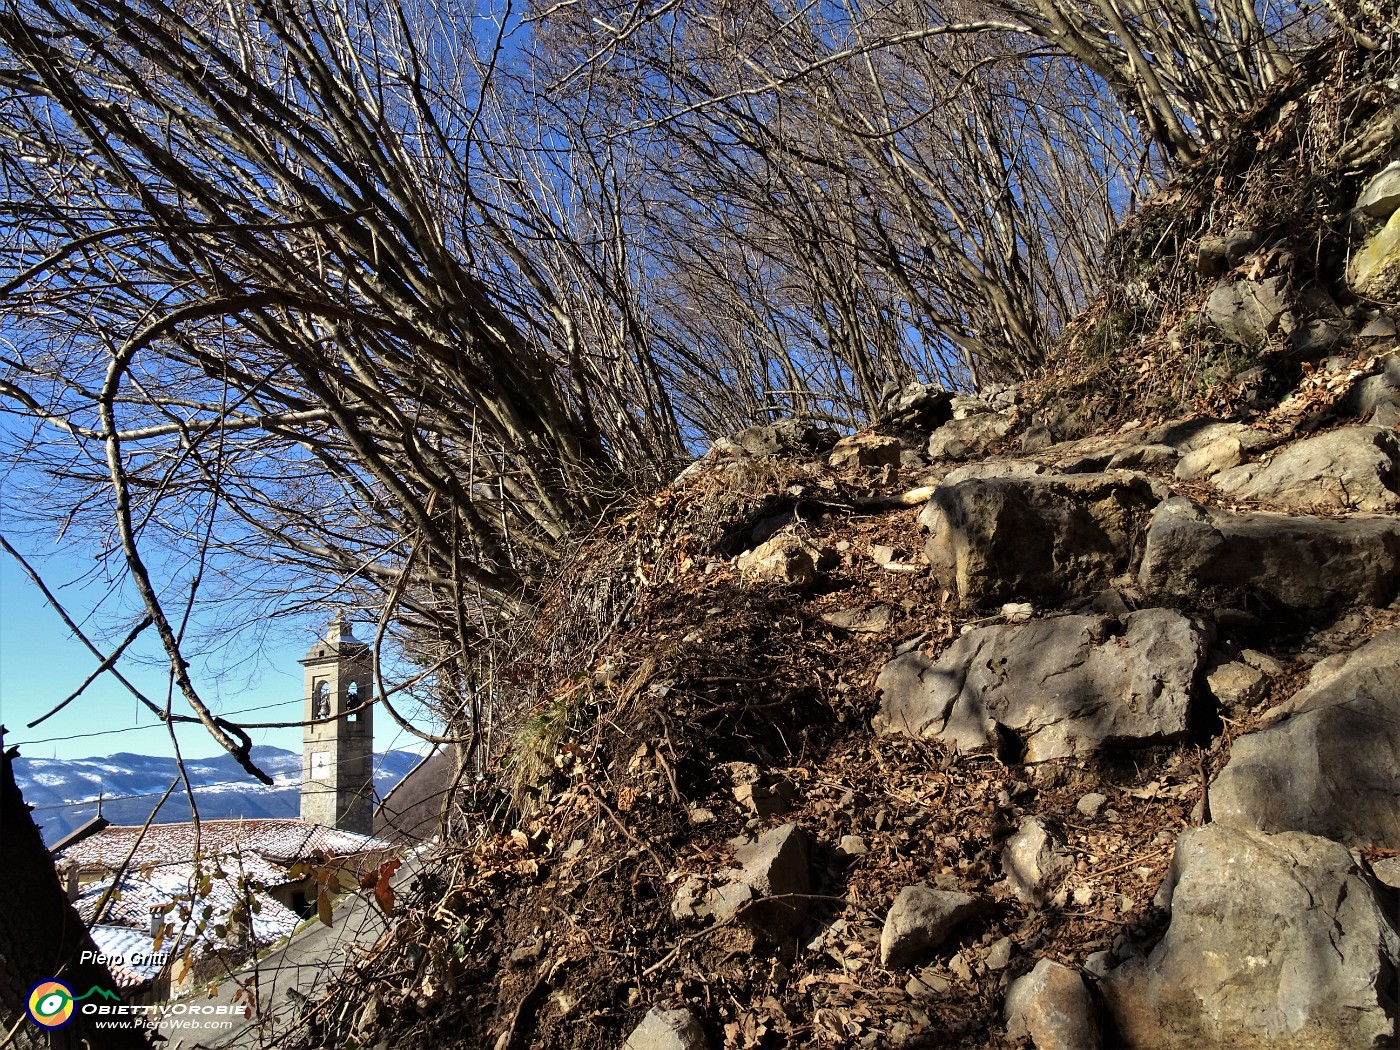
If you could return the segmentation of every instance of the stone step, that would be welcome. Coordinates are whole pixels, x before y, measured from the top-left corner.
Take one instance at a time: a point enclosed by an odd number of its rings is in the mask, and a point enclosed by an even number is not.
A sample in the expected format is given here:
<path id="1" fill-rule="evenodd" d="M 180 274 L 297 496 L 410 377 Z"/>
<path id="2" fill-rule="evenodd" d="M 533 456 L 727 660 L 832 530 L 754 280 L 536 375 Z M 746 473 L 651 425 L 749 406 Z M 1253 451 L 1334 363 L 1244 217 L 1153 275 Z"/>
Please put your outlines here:
<path id="1" fill-rule="evenodd" d="M 1400 518 L 1380 515 L 1357 515 L 1335 518 L 1265 512 L 1236 513 L 1199 507 L 1181 496 L 1163 502 L 1151 516 L 1139 572 L 1140 587 L 1150 600 L 1173 604 L 1246 606 L 1262 604 L 1270 610 L 1316 611 L 1356 605 L 1383 607 L 1393 601 L 1400 586 Z"/>

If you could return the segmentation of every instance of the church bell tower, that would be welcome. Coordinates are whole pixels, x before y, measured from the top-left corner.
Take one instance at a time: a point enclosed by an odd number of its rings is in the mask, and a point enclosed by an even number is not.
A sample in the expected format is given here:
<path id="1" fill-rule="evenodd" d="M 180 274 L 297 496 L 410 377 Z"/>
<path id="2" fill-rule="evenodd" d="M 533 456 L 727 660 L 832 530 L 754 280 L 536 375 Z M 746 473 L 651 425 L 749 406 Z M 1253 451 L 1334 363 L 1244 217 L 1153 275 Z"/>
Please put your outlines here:
<path id="1" fill-rule="evenodd" d="M 304 820 L 370 836 L 373 829 L 373 709 L 370 704 L 372 679 L 368 645 L 356 639 L 342 615 L 329 626 L 326 637 L 313 645 L 301 662 L 304 668 L 304 726 L 300 817 Z"/>

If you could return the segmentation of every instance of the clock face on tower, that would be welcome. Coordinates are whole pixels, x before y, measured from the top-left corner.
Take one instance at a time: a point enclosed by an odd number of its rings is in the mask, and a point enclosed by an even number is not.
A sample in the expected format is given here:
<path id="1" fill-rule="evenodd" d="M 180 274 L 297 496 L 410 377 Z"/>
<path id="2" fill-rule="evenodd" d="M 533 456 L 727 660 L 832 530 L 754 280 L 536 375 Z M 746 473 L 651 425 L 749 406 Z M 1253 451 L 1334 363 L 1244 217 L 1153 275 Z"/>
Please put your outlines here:
<path id="1" fill-rule="evenodd" d="M 310 779 L 321 781 L 328 780 L 330 776 L 330 768 L 329 755 L 325 752 L 313 752 L 310 757 Z"/>

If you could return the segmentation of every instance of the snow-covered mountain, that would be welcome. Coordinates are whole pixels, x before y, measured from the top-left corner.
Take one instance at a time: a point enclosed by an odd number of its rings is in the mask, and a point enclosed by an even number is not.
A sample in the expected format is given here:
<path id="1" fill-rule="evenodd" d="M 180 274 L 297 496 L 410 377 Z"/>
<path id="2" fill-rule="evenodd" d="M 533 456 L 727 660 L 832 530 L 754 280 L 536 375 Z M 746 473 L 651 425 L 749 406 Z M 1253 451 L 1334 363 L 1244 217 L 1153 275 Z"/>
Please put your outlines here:
<path id="1" fill-rule="evenodd" d="M 178 772 L 174 758 L 121 753 L 110 756 L 62 760 L 18 757 L 14 765 L 17 781 L 47 842 L 53 843 L 96 814 L 96 796 L 103 794 L 103 816 L 113 824 L 142 824 Z M 255 817 L 297 817 L 301 774 L 299 753 L 260 745 L 252 749 L 253 762 L 275 779 L 270 788 L 252 780 L 230 755 L 185 761 L 185 767 L 202 818 Z M 417 764 L 421 757 L 412 751 L 395 750 L 375 755 L 375 787 L 381 798 Z M 190 820 L 190 807 L 180 787 L 155 816 L 158 823 Z"/>

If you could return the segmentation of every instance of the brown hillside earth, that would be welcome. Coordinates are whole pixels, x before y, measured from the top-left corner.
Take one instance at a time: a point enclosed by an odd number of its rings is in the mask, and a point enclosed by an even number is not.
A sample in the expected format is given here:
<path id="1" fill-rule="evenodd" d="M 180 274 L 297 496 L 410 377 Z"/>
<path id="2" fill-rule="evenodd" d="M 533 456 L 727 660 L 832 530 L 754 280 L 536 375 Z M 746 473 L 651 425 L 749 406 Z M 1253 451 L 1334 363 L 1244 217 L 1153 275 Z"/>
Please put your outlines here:
<path id="1" fill-rule="evenodd" d="M 913 389 L 899 401 L 929 408 L 836 444 L 793 439 L 802 427 L 761 428 L 718 446 L 673 484 L 578 546 L 501 677 L 521 697 L 484 789 L 462 802 L 470 836 L 446 844 L 396 909 L 387 935 L 308 1008 L 298 1045 L 517 1048 L 1011 1047 L 1069 1045 L 1055 1018 L 1078 1017 L 1082 1045 L 1361 1046 L 1335 1016 L 1363 1018 L 1353 1029 L 1394 1034 L 1396 850 L 1360 832 L 1342 848 L 1309 828 L 1263 822 L 1248 799 L 1292 790 L 1280 730 L 1240 751 L 1274 747 L 1230 800 L 1233 832 L 1213 822 L 1209 797 L 1239 738 L 1314 712 L 1290 705 L 1320 695 L 1345 708 L 1363 677 L 1370 698 L 1396 695 L 1400 672 L 1347 663 L 1360 646 L 1400 624 L 1399 368 L 1394 307 L 1348 290 L 1346 258 L 1381 222 L 1349 213 L 1390 155 L 1358 146 L 1400 101 L 1392 56 L 1339 43 L 1324 49 L 1118 235 L 1105 295 L 1065 335 L 1045 376 L 971 396 Z M 1348 908 L 1291 917 L 1277 958 L 1255 975 L 1253 947 L 1205 947 L 1171 915 L 1245 914 L 1208 875 L 1235 855 L 1269 858 L 1258 879 L 1293 857 L 1318 858 L 1308 893 L 1348 893 Z M 1318 1003 L 1289 968 L 1288 945 L 1325 943 L 1331 921 L 1348 927 L 1346 960 L 1328 965 L 1345 1003 Z M 1356 770 L 1400 767 L 1388 734 L 1352 731 Z M 1172 974 L 1206 949 L 1215 961 L 1190 1003 L 1170 991 Z M 1341 759 L 1324 784 L 1330 799 L 1356 790 Z M 1271 937 L 1251 912 L 1251 945 Z M 1229 940 L 1230 921 L 1205 931 Z"/>

